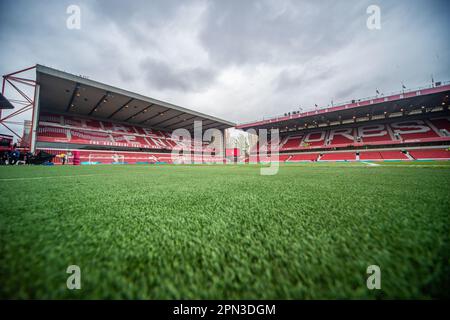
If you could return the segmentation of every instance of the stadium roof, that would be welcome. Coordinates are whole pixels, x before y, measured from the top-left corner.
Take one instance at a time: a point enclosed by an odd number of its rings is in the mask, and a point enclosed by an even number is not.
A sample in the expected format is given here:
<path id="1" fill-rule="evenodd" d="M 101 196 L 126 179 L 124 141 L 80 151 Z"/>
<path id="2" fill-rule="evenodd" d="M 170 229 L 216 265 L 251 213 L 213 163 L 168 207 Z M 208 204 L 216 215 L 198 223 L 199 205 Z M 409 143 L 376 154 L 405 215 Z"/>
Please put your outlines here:
<path id="1" fill-rule="evenodd" d="M 285 116 L 276 117 L 237 125 L 236 128 L 241 129 L 251 129 L 290 128 L 295 126 L 300 127 L 304 126 L 305 124 L 322 123 L 329 121 L 339 121 L 339 120 L 364 117 L 368 115 L 374 116 L 389 113 L 398 112 L 412 108 L 424 106 L 428 107 L 444 105 L 448 105 L 449 101 L 450 88 L 450 84 L 441 84 L 423 88 L 401 92 L 395 94 L 356 100 L 331 107 L 323 108 L 317 110 L 292 114 Z"/>
<path id="2" fill-rule="evenodd" d="M 202 121 L 203 130 L 211 128 L 224 129 L 235 126 L 234 123 L 188 109 L 166 102 L 158 100 L 98 82 L 41 65 L 36 65 L 36 81 L 40 85 L 39 100 L 40 110 L 54 112 L 85 116 L 112 121 L 125 123 L 169 131 L 182 128 L 193 131 L 194 121 Z"/>
<path id="3" fill-rule="evenodd" d="M 0 92 L 0 109 L 14 109 L 14 107 Z"/>

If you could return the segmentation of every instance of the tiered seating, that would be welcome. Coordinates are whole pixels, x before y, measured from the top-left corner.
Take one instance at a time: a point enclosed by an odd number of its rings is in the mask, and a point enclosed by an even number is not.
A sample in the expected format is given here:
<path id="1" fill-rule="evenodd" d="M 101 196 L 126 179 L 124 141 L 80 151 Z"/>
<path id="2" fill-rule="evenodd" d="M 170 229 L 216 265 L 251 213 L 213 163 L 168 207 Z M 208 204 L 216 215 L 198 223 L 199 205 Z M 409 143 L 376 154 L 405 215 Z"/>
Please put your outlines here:
<path id="1" fill-rule="evenodd" d="M 450 133 L 450 123 L 449 118 L 438 118 L 436 119 L 431 119 L 430 121 L 437 129 L 441 130 L 443 129 Z"/>
<path id="2" fill-rule="evenodd" d="M 416 140 L 439 137 L 439 135 L 428 126 L 424 121 L 420 120 L 413 121 L 404 121 L 391 124 L 394 134 L 398 134 L 404 142 L 405 141 L 412 140 Z"/>
<path id="3" fill-rule="evenodd" d="M 367 152 L 360 152 L 360 160 L 383 160 L 383 158 L 379 151 L 369 151 Z"/>
<path id="4" fill-rule="evenodd" d="M 68 137 L 67 132 L 70 130 L 63 128 L 54 127 L 40 126 L 37 131 L 37 135 L 39 139 L 38 141 L 43 141 L 60 142 L 64 142 L 68 141 Z"/>
<path id="5" fill-rule="evenodd" d="M 172 163 L 172 159 L 171 155 L 157 155 L 157 158 L 159 162 Z"/>
<path id="6" fill-rule="evenodd" d="M 357 134 L 361 139 L 362 144 L 387 144 L 392 143 L 393 140 L 389 133 L 387 126 L 384 124 L 375 124 L 373 125 L 368 125 L 362 126 L 357 128 Z"/>
<path id="7" fill-rule="evenodd" d="M 318 153 L 305 153 L 303 154 L 296 154 L 292 156 L 289 160 L 294 162 L 297 161 L 316 161 L 319 155 Z"/>
<path id="8" fill-rule="evenodd" d="M 354 133 L 355 129 L 352 128 L 348 129 L 336 130 L 330 131 L 329 138 L 329 143 L 328 145 L 333 147 L 350 145 L 355 141 L 354 137 Z"/>
<path id="9" fill-rule="evenodd" d="M 87 131 L 79 130 L 67 129 L 69 133 L 68 142 L 78 144 L 96 144 L 96 143 L 109 145 L 108 144 L 114 143 L 112 135 L 103 132 Z"/>
<path id="10" fill-rule="evenodd" d="M 329 153 L 325 154 L 321 157 L 320 161 L 351 161 L 356 160 L 356 156 L 354 152 L 341 152 L 339 153 Z"/>
<path id="11" fill-rule="evenodd" d="M 280 150 L 286 150 L 295 149 L 293 150 L 300 148 L 301 140 L 302 142 L 303 135 L 293 135 L 295 136 L 290 136 L 285 138 L 280 144 Z"/>
<path id="12" fill-rule="evenodd" d="M 324 131 L 314 131 L 316 132 L 311 132 L 307 134 L 306 134 L 301 143 L 301 146 L 309 148 L 323 147 L 325 142 L 326 132 Z"/>
<path id="13" fill-rule="evenodd" d="M 409 159 L 403 152 L 399 150 L 394 150 L 396 151 L 381 151 L 379 152 L 381 156 L 384 160 L 409 160 Z"/>
<path id="14" fill-rule="evenodd" d="M 409 153 L 413 158 L 418 159 L 449 159 L 450 161 L 450 151 L 443 149 L 424 149 L 422 150 L 409 150 Z"/>
<path id="15" fill-rule="evenodd" d="M 435 119 L 429 122 L 425 119 L 423 120 L 393 121 L 380 123 L 375 121 L 373 124 L 365 124 L 360 126 L 344 127 L 341 129 L 335 127 L 328 129 L 315 129 L 311 131 L 300 132 L 283 137 L 280 147 L 280 151 L 304 150 L 321 148 L 326 149 L 351 146 L 358 147 L 369 145 L 392 145 L 396 144 L 441 141 L 450 141 L 450 137 L 445 135 L 440 129 L 450 129 L 450 123 L 447 118 L 442 119 Z"/>
<path id="16" fill-rule="evenodd" d="M 174 149 L 183 148 L 194 151 L 194 140 L 180 142 L 173 140 L 170 133 L 146 128 L 114 123 L 106 121 L 100 121 L 67 116 L 44 113 L 40 115 L 39 128 L 37 138 L 37 142 L 56 142 L 72 144 L 98 145 L 137 148 L 160 149 L 170 150 Z M 209 144 L 201 141 L 202 146 L 199 151 L 203 151 Z"/>
<path id="17" fill-rule="evenodd" d="M 280 155 L 279 156 L 279 160 L 280 162 L 284 162 L 291 157 L 290 155 L 282 154 Z"/>
<path id="18" fill-rule="evenodd" d="M 435 132 L 430 130 L 431 131 L 420 133 L 404 134 L 400 134 L 401 137 L 403 141 L 418 140 L 424 139 L 435 138 L 440 137 Z"/>

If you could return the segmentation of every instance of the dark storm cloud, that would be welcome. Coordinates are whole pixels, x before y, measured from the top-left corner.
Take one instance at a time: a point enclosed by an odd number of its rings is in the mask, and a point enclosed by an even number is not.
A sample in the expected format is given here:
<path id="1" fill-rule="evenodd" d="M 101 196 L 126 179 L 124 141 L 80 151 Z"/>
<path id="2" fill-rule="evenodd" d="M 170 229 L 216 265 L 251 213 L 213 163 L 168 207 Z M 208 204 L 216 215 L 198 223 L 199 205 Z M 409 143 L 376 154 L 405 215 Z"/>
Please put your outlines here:
<path id="1" fill-rule="evenodd" d="M 363 2 L 354 2 L 350 7 L 336 1 L 272 1 L 237 1 L 218 1 L 209 3 L 205 24 L 201 36 L 202 41 L 209 51 L 212 58 L 222 63 L 271 63 L 306 62 L 311 58 L 326 54 L 347 42 L 351 42 L 357 33 L 355 31 L 365 26 L 365 15 L 361 14 L 366 9 Z"/>
<path id="2" fill-rule="evenodd" d="M 282 70 L 276 79 L 275 79 L 278 90 L 288 90 L 292 88 L 299 88 L 304 87 L 312 83 L 316 83 L 320 81 L 324 81 L 327 77 L 331 77 L 335 69 L 330 66 L 322 66 L 322 67 L 311 70 L 299 72 L 292 72 L 287 69 Z"/>
<path id="3" fill-rule="evenodd" d="M 203 89 L 207 86 L 212 85 L 215 76 L 213 71 L 209 69 L 197 68 L 192 68 L 181 70 L 174 69 L 169 65 L 162 61 L 158 61 L 150 59 L 147 59 L 141 62 L 141 69 L 145 75 L 145 80 L 157 89 L 167 89 L 189 91 L 195 91 Z"/>

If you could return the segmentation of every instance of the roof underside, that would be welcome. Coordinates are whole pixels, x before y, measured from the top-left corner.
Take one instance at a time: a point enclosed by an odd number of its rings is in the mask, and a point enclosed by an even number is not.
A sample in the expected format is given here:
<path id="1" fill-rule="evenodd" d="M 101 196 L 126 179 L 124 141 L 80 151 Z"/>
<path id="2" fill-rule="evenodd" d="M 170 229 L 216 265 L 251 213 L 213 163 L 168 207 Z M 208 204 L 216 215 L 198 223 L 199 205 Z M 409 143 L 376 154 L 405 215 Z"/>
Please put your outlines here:
<path id="1" fill-rule="evenodd" d="M 194 121 L 202 121 L 202 130 L 211 128 L 224 129 L 235 126 L 235 124 L 221 119 L 141 95 L 54 69 L 43 66 L 37 65 L 37 81 L 40 86 L 39 102 L 40 110 L 43 111 L 96 118 L 102 120 L 125 123 L 167 131 L 172 131 L 176 129 L 185 129 L 192 131 L 194 127 Z"/>
<path id="2" fill-rule="evenodd" d="M 378 99 L 381 101 L 367 101 L 339 107 L 308 112 L 301 114 L 244 124 L 237 125 L 237 128 L 244 129 L 281 129 L 297 127 L 302 127 L 305 125 L 312 125 L 315 123 L 321 123 L 332 122 L 347 119 L 381 115 L 388 113 L 400 112 L 403 110 L 408 111 L 419 108 L 422 106 L 429 107 L 448 105 L 450 90 L 450 85 L 432 88 L 427 90 L 416 91 Z"/>

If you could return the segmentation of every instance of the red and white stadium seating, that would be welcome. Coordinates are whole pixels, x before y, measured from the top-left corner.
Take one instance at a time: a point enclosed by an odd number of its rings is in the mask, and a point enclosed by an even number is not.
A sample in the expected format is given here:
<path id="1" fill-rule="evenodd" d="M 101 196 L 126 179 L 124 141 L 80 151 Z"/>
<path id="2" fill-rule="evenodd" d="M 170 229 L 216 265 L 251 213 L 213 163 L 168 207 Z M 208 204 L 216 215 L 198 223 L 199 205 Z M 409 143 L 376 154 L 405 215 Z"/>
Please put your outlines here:
<path id="1" fill-rule="evenodd" d="M 316 161 L 319 155 L 318 153 L 306 153 L 302 154 L 298 154 L 292 155 L 292 157 L 287 160 L 292 162 L 299 161 Z"/>
<path id="2" fill-rule="evenodd" d="M 422 149 L 420 150 L 409 150 L 409 154 L 415 159 L 424 160 L 428 159 L 433 160 L 450 160 L 450 151 L 449 151 L 445 149 Z"/>
<path id="3" fill-rule="evenodd" d="M 37 142 L 50 142 L 72 144 L 121 147 L 155 149 L 161 149 L 170 150 L 180 148 L 194 150 L 194 141 L 174 141 L 169 133 L 152 129 L 114 123 L 106 121 L 100 121 L 60 115 L 41 113 L 39 123 L 39 128 L 37 132 Z M 209 144 L 202 141 L 200 151 L 204 150 Z"/>
<path id="4" fill-rule="evenodd" d="M 450 160 L 450 152 L 445 149 L 408 148 L 418 143 L 450 141 L 450 122 L 448 117 L 434 118 L 424 117 L 420 119 L 410 120 L 381 120 L 371 123 L 355 124 L 327 129 L 318 128 L 290 134 L 281 138 L 279 162 L 318 161 L 365 161 L 446 159 Z M 182 149 L 194 151 L 194 140 L 178 141 L 172 139 L 170 133 L 142 127 L 55 114 L 41 113 L 36 137 L 38 142 L 61 144 L 83 146 L 80 150 L 81 163 L 138 163 L 173 162 L 170 151 Z M 217 157 L 196 155 L 191 157 L 192 162 L 218 162 Z M 97 149 L 118 147 L 129 148 L 134 151 L 122 151 L 88 150 L 90 145 Z M 386 149 L 359 151 L 359 157 L 356 156 L 357 149 L 370 147 L 372 145 L 387 146 Z M 57 147 L 40 149 L 55 154 L 67 152 Z M 274 161 L 272 157 L 261 154 L 255 158 L 260 162 Z M 200 142 L 201 147 L 197 151 L 215 151 L 206 142 Z M 338 148 L 354 147 L 353 151 L 329 152 Z M 402 149 L 408 150 L 409 156 L 400 150 L 400 144 L 409 144 Z M 261 150 L 265 151 L 270 150 L 270 144 L 261 146 Z M 307 151 L 300 153 L 290 153 L 296 151 Z M 183 158 L 180 162 L 190 162 Z M 148 149 L 144 152 L 136 149 Z M 314 149 L 320 149 L 321 155 Z M 253 151 L 258 151 L 258 146 Z M 54 162 L 59 162 L 57 157 Z"/>
<path id="5" fill-rule="evenodd" d="M 359 160 L 367 160 L 382 161 L 383 159 L 380 153 L 381 152 L 375 151 L 363 151 L 365 152 L 360 152 Z"/>
<path id="6" fill-rule="evenodd" d="M 409 159 L 402 151 L 398 150 L 394 151 L 380 151 L 381 157 L 385 160 L 409 160 Z"/>
<path id="7" fill-rule="evenodd" d="M 430 119 L 431 124 L 435 126 L 436 129 L 441 130 L 446 130 L 450 135 L 450 123 L 449 118 L 434 118 Z"/>
<path id="8" fill-rule="evenodd" d="M 400 150 L 383 150 L 379 151 L 363 151 L 359 153 L 359 160 L 364 161 L 373 161 L 394 160 L 409 160 L 409 158 Z"/>
<path id="9" fill-rule="evenodd" d="M 327 153 L 323 155 L 320 159 L 320 161 L 352 161 L 356 160 L 356 156 L 355 152 L 340 152 L 338 153 Z"/>
<path id="10" fill-rule="evenodd" d="M 439 118 L 435 119 L 423 119 L 395 121 L 375 121 L 374 123 L 357 125 L 341 128 L 325 129 L 321 130 L 317 129 L 307 132 L 294 133 L 283 137 L 280 144 L 280 151 L 289 151 L 315 149 L 319 148 L 324 149 L 328 149 L 353 146 L 358 147 L 374 145 L 392 145 L 406 143 L 415 143 L 439 141 L 450 141 L 450 121 L 446 118 Z"/>

